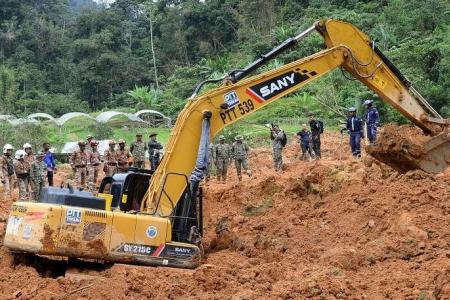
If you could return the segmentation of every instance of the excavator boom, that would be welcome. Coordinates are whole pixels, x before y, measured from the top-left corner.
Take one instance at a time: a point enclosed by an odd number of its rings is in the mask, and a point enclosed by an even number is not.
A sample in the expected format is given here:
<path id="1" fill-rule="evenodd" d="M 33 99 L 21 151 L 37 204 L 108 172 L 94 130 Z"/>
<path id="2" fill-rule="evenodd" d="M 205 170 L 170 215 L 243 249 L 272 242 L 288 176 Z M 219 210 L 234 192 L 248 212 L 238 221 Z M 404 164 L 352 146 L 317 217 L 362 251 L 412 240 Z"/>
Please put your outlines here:
<path id="1" fill-rule="evenodd" d="M 421 168 L 428 172 L 437 173 L 446 169 L 450 159 L 448 154 L 450 149 L 448 130 L 449 121 L 441 117 L 412 86 L 409 82 L 381 52 L 365 34 L 351 24 L 333 20 L 322 20 L 297 36 L 287 40 L 243 69 L 231 73 L 220 87 L 198 96 L 199 86 L 179 115 L 167 147 L 167 152 L 153 178 L 147 196 L 147 201 L 143 203 L 142 209 L 164 216 L 170 215 L 187 186 L 181 177 L 169 175 L 175 173 L 190 174 L 195 165 L 195 159 L 200 140 L 203 112 L 207 111 L 211 113 L 211 126 L 210 139 L 225 127 L 292 92 L 296 91 L 306 84 L 339 67 L 344 69 L 376 93 L 385 101 L 427 133 L 438 136 L 425 145 L 421 157 L 414 157 L 408 151 L 408 145 L 402 145 L 401 150 L 391 154 L 389 151 L 373 153 L 375 157 L 401 171 L 413 168 Z M 246 76 L 280 53 L 294 46 L 307 35 L 316 30 L 324 37 L 327 49 L 303 59 L 298 60 L 267 72 L 250 77 Z"/>

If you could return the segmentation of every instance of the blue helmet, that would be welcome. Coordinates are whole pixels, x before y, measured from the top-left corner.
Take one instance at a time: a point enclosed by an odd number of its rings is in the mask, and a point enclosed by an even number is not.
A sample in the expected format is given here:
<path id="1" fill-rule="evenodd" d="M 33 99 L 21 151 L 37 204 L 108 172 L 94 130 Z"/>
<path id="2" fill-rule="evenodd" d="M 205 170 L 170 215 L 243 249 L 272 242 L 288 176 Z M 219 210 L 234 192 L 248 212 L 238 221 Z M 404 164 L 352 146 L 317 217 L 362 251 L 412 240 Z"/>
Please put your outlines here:
<path id="1" fill-rule="evenodd" d="M 369 105 L 373 103 L 373 100 L 369 99 L 368 99 L 364 101 L 363 105 Z"/>
<path id="2" fill-rule="evenodd" d="M 349 109 L 348 107 L 348 112 L 355 112 L 358 110 L 354 107 L 350 107 Z"/>

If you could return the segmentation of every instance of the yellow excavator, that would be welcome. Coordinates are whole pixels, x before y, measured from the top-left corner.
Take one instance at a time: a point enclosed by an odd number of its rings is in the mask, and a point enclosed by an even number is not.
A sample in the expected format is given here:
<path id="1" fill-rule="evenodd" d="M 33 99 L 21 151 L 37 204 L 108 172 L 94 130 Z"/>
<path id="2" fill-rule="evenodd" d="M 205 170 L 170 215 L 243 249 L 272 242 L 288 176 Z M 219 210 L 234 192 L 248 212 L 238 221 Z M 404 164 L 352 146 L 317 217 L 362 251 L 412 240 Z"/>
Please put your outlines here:
<path id="1" fill-rule="evenodd" d="M 450 161 L 449 120 L 441 117 L 365 34 L 352 25 L 341 21 L 331 20 L 322 20 L 298 35 L 287 40 L 243 69 L 230 72 L 226 77 L 218 80 L 206 80 L 199 85 L 180 113 L 170 136 L 163 159 L 154 173 L 139 169 L 105 178 L 100 186 L 98 195 L 64 188 L 45 188 L 38 202 L 14 202 L 8 219 L 4 244 L 13 251 L 49 256 L 58 256 L 171 267 L 194 268 L 200 264 L 202 256 L 203 211 L 201 179 L 207 160 L 209 142 L 223 128 L 315 80 L 334 69 L 341 68 L 363 83 L 412 122 L 432 137 L 425 146 L 426 152 L 419 160 L 410 156 L 406 146 L 397 161 L 435 174 L 446 169 Z M 252 77 L 247 76 L 281 53 L 291 48 L 313 31 L 318 31 L 325 41 L 326 49 L 307 57 Z M 204 84 L 221 82 L 218 88 L 199 94 Z M 396 162 L 392 159 L 388 162 L 395 166 Z"/>

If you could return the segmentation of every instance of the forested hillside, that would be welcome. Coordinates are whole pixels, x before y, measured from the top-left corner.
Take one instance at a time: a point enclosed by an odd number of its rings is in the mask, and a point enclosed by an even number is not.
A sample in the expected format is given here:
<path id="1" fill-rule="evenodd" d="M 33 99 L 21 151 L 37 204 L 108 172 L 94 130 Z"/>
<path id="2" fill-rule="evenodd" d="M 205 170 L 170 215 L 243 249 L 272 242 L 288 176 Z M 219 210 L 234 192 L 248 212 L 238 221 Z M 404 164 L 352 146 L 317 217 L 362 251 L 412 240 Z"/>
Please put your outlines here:
<path id="1" fill-rule="evenodd" d="M 109 6 L 100 5 L 88 0 L 0 0 L 0 113 L 22 115 L 38 111 L 59 115 L 69 111 L 90 111 L 121 107 L 138 108 L 152 106 L 172 115 L 176 114 L 197 83 L 203 79 L 221 76 L 229 70 L 245 66 L 257 56 L 308 27 L 320 18 L 335 18 L 351 22 L 369 34 L 383 51 L 416 86 L 421 93 L 444 115 L 449 115 L 450 67 L 450 3 L 446 0 L 375 0 L 371 1 L 337 0 L 324 1 L 314 0 L 162 0 L 158 1 L 118 0 Z M 357 104 L 359 100 L 372 96 L 371 92 L 359 83 L 346 80 L 338 70 L 311 85 L 291 97 L 300 101 L 287 101 L 280 112 L 287 116 L 296 116 L 310 110 L 319 111 L 325 117 L 332 117 L 335 113 L 325 105 L 330 104 L 337 108 Z M 266 68 L 271 68 L 310 54 L 324 47 L 321 37 L 317 34 L 309 37 L 295 49 L 271 62 Z M 383 107 L 384 120 L 398 120 L 398 114 Z"/>

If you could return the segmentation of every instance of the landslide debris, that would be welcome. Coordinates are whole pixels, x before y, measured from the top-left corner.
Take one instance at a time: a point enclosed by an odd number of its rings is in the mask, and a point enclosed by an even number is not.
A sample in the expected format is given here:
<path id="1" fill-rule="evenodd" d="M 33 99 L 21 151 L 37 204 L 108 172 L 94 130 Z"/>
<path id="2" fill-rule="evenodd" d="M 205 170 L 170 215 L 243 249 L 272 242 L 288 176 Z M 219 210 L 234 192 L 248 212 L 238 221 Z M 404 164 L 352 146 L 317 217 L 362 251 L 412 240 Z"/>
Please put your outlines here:
<path id="1" fill-rule="evenodd" d="M 285 152 L 286 170 L 282 173 L 273 172 L 270 149 L 257 149 L 253 151 L 250 162 L 255 174 L 238 184 L 234 169 L 230 169 L 230 177 L 227 184 L 211 182 L 205 186 L 204 202 L 205 212 L 205 257 L 201 266 L 194 270 L 148 267 L 118 264 L 105 268 L 92 268 L 88 265 L 66 270 L 65 274 L 55 278 L 44 276 L 41 269 L 31 264 L 15 262 L 12 254 L 4 247 L 0 248 L 0 295 L 6 299 L 127 299 L 383 299 L 450 299 L 450 172 L 432 175 L 417 170 L 399 174 L 386 166 L 370 163 L 370 159 L 355 160 L 349 157 L 347 142 L 341 145 L 338 134 L 326 134 L 323 140 L 324 160 L 303 162 L 298 159 L 298 145 L 288 145 Z M 7 211 L 10 204 L 5 201 L 0 204 L 1 212 Z"/>
<path id="2" fill-rule="evenodd" d="M 424 146 L 430 139 L 430 137 L 424 135 L 420 128 L 412 125 L 406 125 L 400 126 L 389 124 L 384 126 L 378 137 L 377 142 L 366 147 L 367 153 L 382 162 L 401 172 L 417 169 L 417 162 L 424 158 L 427 153 Z"/>

